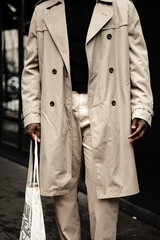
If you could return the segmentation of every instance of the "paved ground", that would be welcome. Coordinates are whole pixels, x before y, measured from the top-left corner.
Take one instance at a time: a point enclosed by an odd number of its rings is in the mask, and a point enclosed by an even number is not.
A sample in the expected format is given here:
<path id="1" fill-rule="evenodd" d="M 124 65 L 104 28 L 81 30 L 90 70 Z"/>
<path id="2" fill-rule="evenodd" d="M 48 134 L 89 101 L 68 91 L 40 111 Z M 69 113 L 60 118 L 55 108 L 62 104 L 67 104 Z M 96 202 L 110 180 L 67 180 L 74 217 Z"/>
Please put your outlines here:
<path id="1" fill-rule="evenodd" d="M 23 209 L 24 203 L 24 193 L 27 174 L 27 168 L 0 157 L 0 215 L 0 240 L 16 240 L 19 238 L 19 234 L 21 223 Z M 119 215 L 118 226 L 117 240 L 160 240 L 160 231 L 126 214 L 120 211 Z M 53 198 L 43 198 L 42 199 L 44 211 L 45 221 L 47 236 L 47 240 L 59 240 L 56 226 L 54 217 L 53 204 Z M 89 227 L 89 219 L 87 205 L 87 196 L 82 193 L 79 194 L 80 204 L 80 213 L 82 225 L 82 240 L 90 240 Z"/>

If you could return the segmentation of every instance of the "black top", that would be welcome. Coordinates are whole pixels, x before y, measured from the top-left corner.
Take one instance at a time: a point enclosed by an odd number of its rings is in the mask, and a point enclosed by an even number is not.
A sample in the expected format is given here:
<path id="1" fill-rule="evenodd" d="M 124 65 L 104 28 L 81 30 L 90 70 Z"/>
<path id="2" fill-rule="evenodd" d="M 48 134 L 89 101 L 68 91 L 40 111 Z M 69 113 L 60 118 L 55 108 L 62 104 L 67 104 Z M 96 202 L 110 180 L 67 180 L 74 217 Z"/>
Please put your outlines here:
<path id="1" fill-rule="evenodd" d="M 70 57 L 71 74 L 72 90 L 80 93 L 87 92 L 88 80 L 88 66 L 85 48 L 86 37 L 89 25 L 95 4 L 96 0 L 65 0 L 66 19 L 67 25 L 69 43 Z"/>

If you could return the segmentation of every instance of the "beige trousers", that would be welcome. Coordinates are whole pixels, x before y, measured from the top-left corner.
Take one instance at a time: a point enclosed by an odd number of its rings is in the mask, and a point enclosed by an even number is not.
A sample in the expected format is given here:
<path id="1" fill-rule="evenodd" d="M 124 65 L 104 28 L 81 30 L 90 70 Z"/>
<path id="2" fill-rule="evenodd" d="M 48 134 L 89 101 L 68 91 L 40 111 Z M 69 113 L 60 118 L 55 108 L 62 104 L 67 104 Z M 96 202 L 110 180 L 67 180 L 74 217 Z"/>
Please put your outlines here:
<path id="1" fill-rule="evenodd" d="M 94 164 L 92 154 L 92 147 L 90 127 L 90 123 L 89 119 L 87 102 L 88 102 L 88 94 L 80 94 L 73 91 L 72 94 L 73 105 L 72 112 L 72 118 L 73 134 L 72 139 L 73 143 L 72 162 L 72 179 L 70 191 L 67 195 L 59 196 L 54 197 L 54 206 L 56 218 L 57 225 L 60 237 L 61 240 L 80 240 L 81 238 L 80 221 L 77 195 L 83 156 L 84 156 L 85 172 L 85 181 L 87 188 L 88 204 L 90 220 L 90 231 L 92 240 L 116 240 L 116 233 L 118 213 L 119 205 L 119 199 L 108 199 L 98 200 L 96 196 L 95 177 Z"/>

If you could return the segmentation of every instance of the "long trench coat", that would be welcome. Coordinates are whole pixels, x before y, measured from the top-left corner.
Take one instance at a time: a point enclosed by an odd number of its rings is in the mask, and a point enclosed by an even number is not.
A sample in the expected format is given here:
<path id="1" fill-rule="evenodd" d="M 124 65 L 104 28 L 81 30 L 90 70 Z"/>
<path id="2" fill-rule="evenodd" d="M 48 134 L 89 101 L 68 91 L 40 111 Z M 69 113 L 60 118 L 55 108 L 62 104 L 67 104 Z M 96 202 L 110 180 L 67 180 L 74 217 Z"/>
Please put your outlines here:
<path id="1" fill-rule="evenodd" d="M 98 199 L 118 197 L 135 194 L 139 192 L 133 147 L 129 142 L 128 137 L 131 132 L 131 120 L 136 117 L 144 119 L 151 125 L 152 107 L 152 95 L 150 85 L 150 81 L 147 52 L 138 14 L 132 2 L 128 0 L 103 0 L 97 1 L 93 12 L 87 35 L 85 48 L 88 62 L 89 75 L 88 82 L 88 103 L 93 151 L 93 159 L 95 167 L 96 190 Z M 35 8 L 31 22 L 28 40 L 27 42 L 25 63 L 22 78 L 22 91 L 24 127 L 31 123 L 41 123 L 40 175 L 40 186 L 41 194 L 45 196 L 63 195 L 69 192 L 72 173 L 71 169 L 72 161 L 72 124 L 71 120 L 72 108 L 72 89 L 70 69 L 69 50 L 66 22 L 64 0 L 50 0 L 41 2 Z"/>

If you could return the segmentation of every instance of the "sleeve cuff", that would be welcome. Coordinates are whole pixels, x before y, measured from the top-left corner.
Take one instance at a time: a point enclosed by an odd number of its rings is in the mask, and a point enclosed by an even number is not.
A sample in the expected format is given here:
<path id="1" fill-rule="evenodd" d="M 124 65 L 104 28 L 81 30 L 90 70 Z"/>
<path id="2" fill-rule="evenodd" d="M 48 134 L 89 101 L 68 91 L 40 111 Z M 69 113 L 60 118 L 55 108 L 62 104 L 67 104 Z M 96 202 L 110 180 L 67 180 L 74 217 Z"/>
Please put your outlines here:
<path id="1" fill-rule="evenodd" d="M 145 120 L 151 127 L 152 118 L 152 114 L 148 111 L 146 109 L 142 109 L 138 108 L 139 109 L 135 109 L 132 114 L 132 120 L 135 118 L 139 118 Z"/>
<path id="2" fill-rule="evenodd" d="M 37 113 L 38 114 L 34 114 L 32 113 L 30 114 L 29 114 L 25 117 L 23 121 L 24 125 L 24 127 L 25 127 L 30 124 L 33 123 L 40 123 L 41 121 L 41 115 Z"/>

